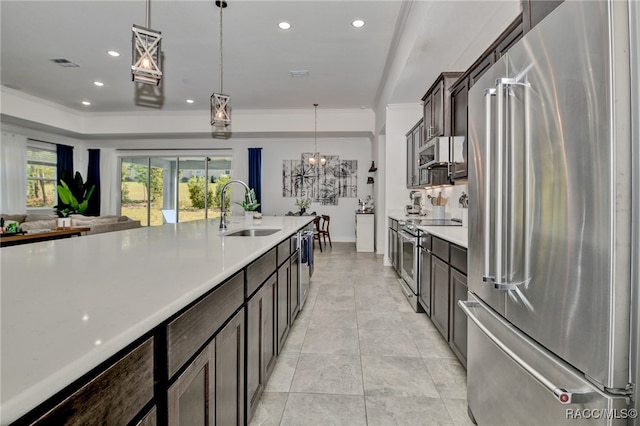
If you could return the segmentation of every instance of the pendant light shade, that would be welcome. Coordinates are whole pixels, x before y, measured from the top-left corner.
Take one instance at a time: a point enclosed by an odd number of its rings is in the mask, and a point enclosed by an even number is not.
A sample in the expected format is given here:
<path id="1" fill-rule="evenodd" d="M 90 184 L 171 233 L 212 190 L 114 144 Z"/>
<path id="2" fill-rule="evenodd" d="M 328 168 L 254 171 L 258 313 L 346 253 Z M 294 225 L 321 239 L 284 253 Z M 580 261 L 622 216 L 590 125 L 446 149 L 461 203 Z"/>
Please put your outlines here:
<path id="1" fill-rule="evenodd" d="M 220 21 L 219 25 L 220 31 L 220 75 L 219 73 L 220 88 L 219 92 L 214 92 L 211 96 L 211 125 L 215 127 L 228 127 L 231 123 L 231 117 L 230 96 L 223 94 L 223 9 L 227 7 L 227 1 L 216 1 L 215 4 L 220 8 Z"/>
<path id="2" fill-rule="evenodd" d="M 161 43 L 162 37 L 161 32 L 149 29 L 150 0 L 146 0 L 146 6 L 145 27 L 133 25 L 132 30 L 132 63 L 131 67 L 132 77 L 132 81 L 155 86 L 159 85 L 162 77 L 161 62 Z"/>

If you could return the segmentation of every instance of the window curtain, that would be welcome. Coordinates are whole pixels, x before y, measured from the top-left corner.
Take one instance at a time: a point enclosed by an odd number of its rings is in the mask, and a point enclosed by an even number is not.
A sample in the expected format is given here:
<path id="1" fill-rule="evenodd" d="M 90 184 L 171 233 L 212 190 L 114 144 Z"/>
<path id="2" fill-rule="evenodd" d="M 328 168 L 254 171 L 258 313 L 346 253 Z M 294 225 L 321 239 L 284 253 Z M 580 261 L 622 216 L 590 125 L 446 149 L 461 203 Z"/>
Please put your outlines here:
<path id="1" fill-rule="evenodd" d="M 116 151 L 111 148 L 102 148 L 101 152 L 99 169 L 101 177 L 101 189 L 100 194 L 101 196 L 100 215 L 112 215 L 117 213 L 120 197 L 120 166 L 117 160 Z"/>
<path id="2" fill-rule="evenodd" d="M 254 189 L 256 196 L 257 202 L 262 204 L 261 202 L 261 152 L 262 148 L 248 148 L 249 183 L 249 187 Z M 258 209 L 258 211 L 262 212 L 262 205 Z"/>
<path id="3" fill-rule="evenodd" d="M 84 215 L 93 216 L 100 216 L 101 195 L 100 172 L 100 149 L 88 149 L 89 157 L 86 184 L 87 187 L 95 185 L 91 198 L 89 200 L 87 209 Z"/>
<path id="4" fill-rule="evenodd" d="M 2 131 L 0 147 L 0 213 L 7 214 L 26 214 L 27 168 L 27 138 L 23 136 Z"/>
<path id="5" fill-rule="evenodd" d="M 66 184 L 70 184 L 74 177 L 73 158 L 73 147 L 59 144 L 57 144 L 57 182 L 59 185 L 60 180 L 64 180 Z"/>

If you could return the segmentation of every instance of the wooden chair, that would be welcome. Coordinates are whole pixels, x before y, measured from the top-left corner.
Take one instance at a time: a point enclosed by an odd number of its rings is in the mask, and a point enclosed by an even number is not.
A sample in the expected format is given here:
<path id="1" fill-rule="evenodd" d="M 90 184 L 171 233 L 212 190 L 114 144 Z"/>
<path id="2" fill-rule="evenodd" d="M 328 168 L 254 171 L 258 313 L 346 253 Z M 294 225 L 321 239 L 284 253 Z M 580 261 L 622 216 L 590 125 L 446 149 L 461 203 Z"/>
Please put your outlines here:
<path id="1" fill-rule="evenodd" d="M 316 216 L 313 221 L 314 223 L 314 229 L 313 233 L 312 246 L 314 245 L 316 239 L 318 241 L 321 253 L 322 251 L 322 240 L 320 239 L 321 231 L 321 218 L 320 216 Z"/>
<path id="2" fill-rule="evenodd" d="M 319 230 L 319 237 L 322 236 L 324 243 L 326 247 L 326 240 L 328 237 L 330 246 L 332 249 L 332 244 L 331 240 L 329 226 L 330 228 L 330 216 L 326 215 L 321 215 L 321 219 L 322 217 L 321 226 Z"/>

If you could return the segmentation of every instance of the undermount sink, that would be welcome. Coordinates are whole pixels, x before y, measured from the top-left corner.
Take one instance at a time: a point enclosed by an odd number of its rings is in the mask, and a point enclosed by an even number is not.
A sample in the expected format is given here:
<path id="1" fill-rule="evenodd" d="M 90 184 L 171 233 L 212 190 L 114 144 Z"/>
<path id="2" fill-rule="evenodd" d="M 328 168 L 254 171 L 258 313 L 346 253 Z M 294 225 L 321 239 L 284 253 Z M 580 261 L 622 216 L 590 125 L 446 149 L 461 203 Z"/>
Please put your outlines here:
<path id="1" fill-rule="evenodd" d="M 237 230 L 222 234 L 225 236 L 248 237 L 262 236 L 266 236 L 271 235 L 277 232 L 281 231 L 281 229 L 261 228 L 245 228 Z"/>

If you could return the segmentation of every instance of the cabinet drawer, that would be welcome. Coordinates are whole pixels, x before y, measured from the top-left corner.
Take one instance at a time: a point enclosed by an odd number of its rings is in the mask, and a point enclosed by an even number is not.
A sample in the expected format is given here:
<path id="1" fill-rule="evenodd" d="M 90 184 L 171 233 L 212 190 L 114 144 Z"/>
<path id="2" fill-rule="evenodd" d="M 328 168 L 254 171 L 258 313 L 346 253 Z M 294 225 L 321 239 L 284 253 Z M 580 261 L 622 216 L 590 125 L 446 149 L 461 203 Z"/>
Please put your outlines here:
<path id="1" fill-rule="evenodd" d="M 423 233 L 420 239 L 420 246 L 426 250 L 431 251 L 432 249 L 432 236 L 429 234 L 425 234 Z"/>
<path id="2" fill-rule="evenodd" d="M 454 268 L 466 275 L 467 273 L 467 250 L 461 247 L 452 244 L 450 247 L 450 265 Z"/>
<path id="3" fill-rule="evenodd" d="M 153 364 L 153 339 L 151 338 L 126 355 L 116 363 L 62 402 L 48 413 L 33 424 L 40 425 L 61 425 L 116 424 L 121 425 L 128 424 L 144 407 L 153 397 L 154 387 Z"/>
<path id="4" fill-rule="evenodd" d="M 432 237 L 432 253 L 441 259 L 448 263 L 449 261 L 449 244 L 448 242 L 436 237 Z"/>
<path id="5" fill-rule="evenodd" d="M 291 254 L 291 250 L 290 239 L 287 239 L 279 244 L 278 243 L 277 250 L 277 265 L 280 265 L 289 258 Z M 275 270 L 275 264 L 274 266 L 273 270 Z"/>
<path id="6" fill-rule="evenodd" d="M 244 273 L 240 272 L 220 286 L 207 296 L 167 325 L 168 376 L 171 378 L 180 368 L 220 327 L 242 304 L 244 300 Z"/>
<path id="7" fill-rule="evenodd" d="M 276 249 L 273 249 L 255 261 L 247 267 L 247 295 L 253 294 L 259 287 L 276 269 Z M 282 242 L 288 245 L 289 241 Z M 280 252 L 280 244 L 278 247 L 278 252 Z"/>

